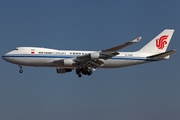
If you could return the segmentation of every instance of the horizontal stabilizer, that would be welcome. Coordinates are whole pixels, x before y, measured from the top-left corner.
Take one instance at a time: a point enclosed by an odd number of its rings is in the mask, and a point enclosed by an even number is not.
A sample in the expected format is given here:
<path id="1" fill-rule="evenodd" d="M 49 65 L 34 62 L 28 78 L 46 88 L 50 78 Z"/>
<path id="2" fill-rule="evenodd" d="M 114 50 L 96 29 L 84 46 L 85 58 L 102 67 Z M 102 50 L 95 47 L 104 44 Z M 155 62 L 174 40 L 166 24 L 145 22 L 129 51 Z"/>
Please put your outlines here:
<path id="1" fill-rule="evenodd" d="M 172 54 L 178 50 L 175 49 L 173 50 L 172 50 L 158 54 L 153 55 L 151 56 L 146 57 L 148 58 L 152 58 L 161 59 L 166 57 Z"/>

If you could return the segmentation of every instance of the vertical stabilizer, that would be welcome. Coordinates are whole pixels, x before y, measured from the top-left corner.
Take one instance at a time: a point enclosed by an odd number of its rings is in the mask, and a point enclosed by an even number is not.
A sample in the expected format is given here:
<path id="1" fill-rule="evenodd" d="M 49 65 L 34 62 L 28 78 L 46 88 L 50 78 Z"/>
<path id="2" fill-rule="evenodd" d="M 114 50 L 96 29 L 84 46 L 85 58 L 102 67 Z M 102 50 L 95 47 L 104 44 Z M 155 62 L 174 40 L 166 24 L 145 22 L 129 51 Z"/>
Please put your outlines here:
<path id="1" fill-rule="evenodd" d="M 163 31 L 152 40 L 137 52 L 150 53 L 160 53 L 165 52 L 170 42 L 172 36 L 174 32 L 174 30 L 172 29 L 166 29 Z"/>

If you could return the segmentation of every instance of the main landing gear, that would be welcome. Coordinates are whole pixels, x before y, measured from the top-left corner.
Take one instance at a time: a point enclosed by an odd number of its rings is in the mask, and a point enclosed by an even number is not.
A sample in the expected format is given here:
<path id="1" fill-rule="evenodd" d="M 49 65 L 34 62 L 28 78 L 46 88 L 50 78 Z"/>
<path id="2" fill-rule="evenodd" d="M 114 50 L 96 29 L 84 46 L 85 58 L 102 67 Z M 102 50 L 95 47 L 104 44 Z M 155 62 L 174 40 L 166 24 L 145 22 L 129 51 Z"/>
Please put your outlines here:
<path id="1" fill-rule="evenodd" d="M 19 73 L 23 73 L 22 66 L 18 66 L 20 67 Z"/>
<path id="2" fill-rule="evenodd" d="M 88 68 L 79 68 L 77 69 L 76 70 L 76 75 L 77 73 L 78 77 L 82 77 L 82 73 L 84 75 L 86 75 L 90 76 L 92 74 L 92 70 Z"/>

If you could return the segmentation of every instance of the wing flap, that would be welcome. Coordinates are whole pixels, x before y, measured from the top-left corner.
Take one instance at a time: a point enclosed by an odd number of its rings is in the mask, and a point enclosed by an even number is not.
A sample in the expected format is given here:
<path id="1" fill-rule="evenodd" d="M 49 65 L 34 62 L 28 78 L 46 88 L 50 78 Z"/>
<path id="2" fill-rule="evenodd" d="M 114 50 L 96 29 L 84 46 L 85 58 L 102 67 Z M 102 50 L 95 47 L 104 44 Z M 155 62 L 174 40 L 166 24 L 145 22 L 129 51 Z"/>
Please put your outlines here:
<path id="1" fill-rule="evenodd" d="M 101 60 L 97 59 L 96 60 L 92 60 L 85 63 L 85 65 L 84 63 L 82 67 L 91 67 L 96 69 L 97 68 L 103 65 L 105 63 Z"/>

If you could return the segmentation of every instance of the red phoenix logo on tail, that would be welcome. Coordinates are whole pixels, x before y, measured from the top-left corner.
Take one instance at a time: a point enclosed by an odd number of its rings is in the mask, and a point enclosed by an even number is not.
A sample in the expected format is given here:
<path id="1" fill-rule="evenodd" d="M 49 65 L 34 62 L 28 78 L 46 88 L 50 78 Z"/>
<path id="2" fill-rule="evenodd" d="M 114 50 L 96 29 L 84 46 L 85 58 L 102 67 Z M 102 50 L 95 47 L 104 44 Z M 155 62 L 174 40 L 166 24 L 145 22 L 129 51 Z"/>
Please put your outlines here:
<path id="1" fill-rule="evenodd" d="M 164 36 L 159 37 L 161 38 L 156 39 L 156 47 L 159 49 L 163 49 L 165 45 L 166 43 L 167 45 L 167 41 L 166 41 L 168 37 L 168 35 L 164 35 Z"/>

